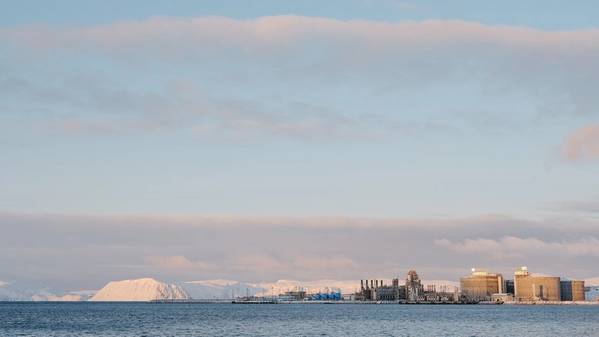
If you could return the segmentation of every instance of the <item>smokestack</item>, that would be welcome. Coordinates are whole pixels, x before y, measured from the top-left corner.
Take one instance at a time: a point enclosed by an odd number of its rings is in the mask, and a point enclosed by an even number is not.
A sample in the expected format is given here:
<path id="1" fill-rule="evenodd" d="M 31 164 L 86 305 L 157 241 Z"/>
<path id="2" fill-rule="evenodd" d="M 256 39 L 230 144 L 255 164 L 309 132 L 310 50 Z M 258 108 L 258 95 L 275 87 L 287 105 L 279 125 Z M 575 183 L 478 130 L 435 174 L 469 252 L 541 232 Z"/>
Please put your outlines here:
<path id="1" fill-rule="evenodd" d="M 371 286 L 371 288 L 374 288 L 374 281 L 372 280 L 370 280 Z"/>
<path id="2" fill-rule="evenodd" d="M 380 280 L 380 286 L 383 287 L 383 280 Z"/>
<path id="3" fill-rule="evenodd" d="M 375 287 L 378 288 L 379 286 L 379 281 L 377 280 L 375 280 Z"/>
<path id="4" fill-rule="evenodd" d="M 364 280 L 361 280 L 361 290 L 364 290 Z"/>

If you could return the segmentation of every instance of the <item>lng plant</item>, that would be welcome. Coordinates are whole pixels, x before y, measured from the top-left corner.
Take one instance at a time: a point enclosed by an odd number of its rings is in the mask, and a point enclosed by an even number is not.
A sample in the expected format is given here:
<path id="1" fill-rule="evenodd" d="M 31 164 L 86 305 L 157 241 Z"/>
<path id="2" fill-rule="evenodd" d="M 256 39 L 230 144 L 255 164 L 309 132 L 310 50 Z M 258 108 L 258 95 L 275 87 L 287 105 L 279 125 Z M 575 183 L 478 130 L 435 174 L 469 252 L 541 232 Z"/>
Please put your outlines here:
<path id="1" fill-rule="evenodd" d="M 466 277 L 460 279 L 461 295 L 469 300 L 476 301 L 517 302 L 544 302 L 585 301 L 585 290 L 584 281 L 574 280 L 563 280 L 559 277 L 543 275 L 529 272 L 527 267 L 521 267 L 515 271 L 513 280 L 504 280 L 501 274 L 486 272 L 488 271 L 472 269 L 472 274 Z"/>
<path id="2" fill-rule="evenodd" d="M 377 301 L 407 303 L 457 303 L 460 301 L 458 292 L 456 287 L 430 285 L 424 286 L 416 271 L 410 270 L 407 274 L 404 284 L 400 286 L 400 282 L 398 278 L 393 279 L 390 285 L 385 285 L 383 280 L 361 280 L 360 291 L 355 294 L 355 301 Z"/>
<path id="3" fill-rule="evenodd" d="M 529 272 L 527 267 L 521 267 L 515 271 L 513 280 L 507 280 L 500 274 L 472 268 L 470 276 L 460 278 L 460 290 L 455 287 L 429 285 L 425 287 L 415 270 L 408 271 L 404 284 L 400 285 L 400 280 L 396 278 L 392 280 L 391 284 L 386 284 L 381 280 L 360 280 L 360 291 L 356 292 L 354 300 L 359 301 L 409 303 L 515 303 L 535 303 L 580 302 L 585 300 L 585 286 L 584 281 L 563 279 L 559 277 L 539 274 Z"/>
<path id="4" fill-rule="evenodd" d="M 277 296 L 265 297 L 248 296 L 234 300 L 233 303 L 292 303 L 301 302 L 306 303 L 323 302 L 388 303 L 411 304 L 466 304 L 487 303 L 492 304 L 515 303 L 527 304 L 546 303 L 550 304 L 569 303 L 579 303 L 585 301 L 585 281 L 564 279 L 558 277 L 529 272 L 527 267 L 520 267 L 514 272 L 513 279 L 505 279 L 502 274 L 473 268 L 470 275 L 460 278 L 459 283 L 460 287 L 449 285 L 424 284 L 417 272 L 413 269 L 407 273 L 405 279 L 393 278 L 389 284 L 380 279 L 362 279 L 358 290 L 354 293 L 342 294 L 340 290 L 333 290 L 329 289 L 310 294 L 300 287 L 286 292 Z"/>

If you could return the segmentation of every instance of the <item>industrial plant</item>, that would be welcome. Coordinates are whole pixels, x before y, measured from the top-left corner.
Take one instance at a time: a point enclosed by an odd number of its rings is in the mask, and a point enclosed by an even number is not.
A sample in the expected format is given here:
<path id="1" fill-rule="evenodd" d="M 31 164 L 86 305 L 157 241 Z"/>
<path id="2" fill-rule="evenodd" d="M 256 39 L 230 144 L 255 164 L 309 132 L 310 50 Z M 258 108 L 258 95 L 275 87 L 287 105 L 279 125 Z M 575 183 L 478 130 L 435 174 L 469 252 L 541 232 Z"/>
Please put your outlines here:
<path id="1" fill-rule="evenodd" d="M 473 268 L 471 275 L 461 278 L 460 283 L 461 295 L 466 298 L 472 301 L 481 302 L 489 301 L 498 302 L 535 303 L 540 302 L 563 302 L 567 301 L 574 302 L 585 300 L 585 290 L 584 281 L 560 279 L 561 277 L 538 274 L 529 272 L 527 267 L 523 266 L 515 271 L 513 280 L 505 280 L 501 274 L 493 273 L 482 270 L 477 270 Z"/>
<path id="2" fill-rule="evenodd" d="M 416 271 L 410 270 L 407 274 L 404 284 L 400 286 L 400 280 L 395 277 L 389 285 L 384 284 L 383 280 L 360 280 L 360 291 L 355 294 L 355 301 L 393 302 L 402 303 L 459 303 L 459 295 L 457 287 L 429 285 L 424 286 Z"/>
<path id="3" fill-rule="evenodd" d="M 460 287 L 429 285 L 425 287 L 415 270 L 408 271 L 404 284 L 400 284 L 400 280 L 396 278 L 392 280 L 391 284 L 385 284 L 383 280 L 360 280 L 360 290 L 355 295 L 355 300 L 365 302 L 427 303 L 433 304 L 450 303 L 472 304 L 477 303 L 492 303 L 496 304 L 509 303 L 551 303 L 580 302 L 585 301 L 585 286 L 584 281 L 563 279 L 559 277 L 530 273 L 527 267 L 521 267 L 514 272 L 513 279 L 505 279 L 502 274 L 473 268 L 470 275 L 460 278 Z"/>
<path id="4" fill-rule="evenodd" d="M 589 287 L 585 288 L 584 281 L 564 279 L 558 277 L 529 272 L 528 267 L 520 267 L 514 272 L 513 279 L 505 279 L 502 274 L 480 269 L 472 268 L 470 275 L 460 278 L 459 287 L 451 285 L 425 284 L 416 271 L 411 269 L 406 275 L 404 279 L 394 278 L 388 283 L 381 279 L 360 279 L 359 288 L 353 293 L 343 294 L 340 290 L 328 289 L 314 293 L 309 293 L 300 287 L 285 292 L 277 296 L 265 297 L 249 297 L 236 299 L 233 303 L 318 303 L 322 302 L 333 303 L 382 303 L 415 304 L 500 304 L 508 303 L 519 304 L 556 304 L 581 303 L 585 301 L 585 291 L 589 291 Z"/>

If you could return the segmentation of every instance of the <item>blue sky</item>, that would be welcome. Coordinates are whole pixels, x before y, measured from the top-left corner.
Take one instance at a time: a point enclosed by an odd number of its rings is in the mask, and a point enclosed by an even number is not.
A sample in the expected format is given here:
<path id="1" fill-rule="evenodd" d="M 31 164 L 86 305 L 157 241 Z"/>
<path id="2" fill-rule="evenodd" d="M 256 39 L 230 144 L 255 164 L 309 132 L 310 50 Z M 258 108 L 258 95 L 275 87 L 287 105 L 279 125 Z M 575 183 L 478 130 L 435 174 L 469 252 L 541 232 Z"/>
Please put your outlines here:
<path id="1" fill-rule="evenodd" d="M 0 208 L 11 211 L 82 213 L 197 213 L 279 215 L 307 215 L 412 216 L 505 213 L 536 217 L 551 208 L 548 204 L 596 197 L 592 182 L 598 168 L 593 164 L 564 162 L 561 152 L 568 135 L 595 122 L 597 115 L 593 90 L 596 50 L 578 49 L 556 30 L 568 30 L 571 35 L 597 35 L 585 24 L 591 3 L 564 4 L 503 3 L 496 8 L 467 1 L 443 2 L 360 1 L 320 4 L 308 2 L 217 2 L 199 1 L 161 2 L 129 2 L 119 6 L 104 2 L 90 2 L 83 6 L 61 0 L 49 8 L 25 1 L 9 5 L 1 20 L 6 33 L 46 32 L 48 36 L 30 38 L 50 41 L 49 46 L 32 46 L 16 34 L 3 46 L 2 70 L 8 90 L 4 90 L 4 127 L 2 141 L 5 163 Z M 264 27 L 286 19 L 282 14 L 296 15 L 299 32 L 261 46 L 259 41 L 244 43 L 222 32 L 212 31 L 197 40 L 186 21 L 199 19 L 209 26 L 241 26 L 261 17 Z M 428 42 L 396 41 L 394 36 L 377 38 L 377 22 L 405 32 L 419 31 L 424 40 L 437 33 L 425 31 L 428 21 L 431 31 L 452 25 L 452 35 Z M 112 27 L 131 24 L 151 34 L 163 34 L 156 25 L 174 26 L 154 43 L 140 35 L 110 46 Z M 107 36 L 68 42 L 51 41 L 95 27 L 106 32 Z M 509 46 L 504 40 L 519 35 L 518 29 L 526 30 L 530 40 Z M 325 27 L 301 33 L 317 20 L 338 26 L 333 33 Z M 163 49 L 159 45 L 175 35 L 182 40 Z M 357 55 L 350 39 L 356 39 L 365 52 Z M 545 34 L 553 46 L 536 48 Z M 209 112 L 212 122 L 190 120 Z M 504 31 L 504 37 L 495 36 L 494 28 Z M 172 107 L 176 104 L 190 104 L 194 107 Z"/>
<path id="2" fill-rule="evenodd" d="M 61 215 L 96 224 L 96 216 L 178 216 L 182 214 L 233 216 L 242 224 L 244 217 L 277 218 L 276 223 L 323 216 L 332 217 L 406 219 L 438 219 L 443 222 L 489 215 L 500 217 L 513 232 L 503 231 L 497 242 L 537 239 L 570 251 L 585 249 L 599 233 L 593 230 L 599 208 L 599 99 L 595 93 L 599 83 L 599 11 L 594 1 L 499 1 L 340 1 L 96 1 L 12 2 L 4 4 L 0 17 L 0 203 L 4 229 L 13 231 L 13 216 Z M 471 237 L 465 229 L 460 238 L 441 231 L 435 242 L 461 253 L 473 243 L 487 244 L 492 230 Z M 583 228 L 562 244 L 555 236 L 555 223 Z M 353 257 L 348 251 L 314 247 L 313 255 L 331 254 L 331 258 Z M 541 223 L 535 234 L 513 225 L 527 220 Z M 131 263 L 144 262 L 143 253 L 133 251 Z M 186 253 L 162 251 L 153 255 L 178 256 Z M 2 279 L 24 277 L 15 269 Z M 598 254 L 592 248 L 585 257 L 592 262 Z M 276 276 L 247 274 L 251 280 Z M 219 277 L 219 270 L 209 269 L 210 276 Z M 497 262 L 497 254 L 482 262 Z M 506 267 L 518 259 L 509 255 Z M 275 253 L 256 252 L 261 258 Z M 53 249 L 63 244 L 47 242 Z M 15 262 L 5 261 L 5 271 Z M 290 272 L 280 277 L 298 277 Z M 579 268 L 578 275 L 590 276 Z"/>

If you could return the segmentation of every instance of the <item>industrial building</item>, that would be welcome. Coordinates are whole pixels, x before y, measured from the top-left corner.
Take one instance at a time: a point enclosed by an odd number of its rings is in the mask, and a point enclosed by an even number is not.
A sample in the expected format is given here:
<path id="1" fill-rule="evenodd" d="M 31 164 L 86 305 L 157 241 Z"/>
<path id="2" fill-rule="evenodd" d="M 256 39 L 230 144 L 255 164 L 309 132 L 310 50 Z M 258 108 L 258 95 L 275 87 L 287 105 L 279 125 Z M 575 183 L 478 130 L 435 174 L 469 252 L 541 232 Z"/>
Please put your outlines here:
<path id="1" fill-rule="evenodd" d="M 405 284 L 406 296 L 406 300 L 409 302 L 415 302 L 419 301 L 424 293 L 424 289 L 421 283 L 421 281 L 418 275 L 415 270 L 410 270 L 407 275 Z"/>
<path id="2" fill-rule="evenodd" d="M 367 301 L 397 301 L 405 299 L 405 286 L 399 286 L 399 279 L 396 278 L 392 280 L 392 285 L 385 285 L 383 280 L 361 280 L 360 292 L 356 294 L 355 298 L 358 300 Z"/>
<path id="3" fill-rule="evenodd" d="M 531 274 L 526 267 L 522 267 L 514 273 L 514 295 L 516 301 L 561 301 L 561 285 L 559 277 Z"/>
<path id="4" fill-rule="evenodd" d="M 297 289 L 291 290 L 286 291 L 283 295 L 279 295 L 279 297 L 285 300 L 290 300 L 299 301 L 303 300 L 308 297 L 307 296 L 305 289 L 298 287 Z"/>
<path id="5" fill-rule="evenodd" d="M 463 296 L 472 301 L 488 301 L 492 300 L 492 295 L 497 294 L 504 294 L 504 281 L 502 275 L 472 268 L 472 272 L 470 276 L 460 278 L 460 288 Z"/>
<path id="6" fill-rule="evenodd" d="M 382 280 L 361 280 L 360 291 L 355 294 L 355 299 L 359 301 L 380 301 L 404 303 L 453 303 L 457 302 L 457 289 L 452 289 L 443 286 L 439 287 L 432 285 L 424 286 L 415 270 L 410 270 L 406 277 L 404 285 L 399 285 L 399 278 L 394 278 L 390 285 L 386 285 Z"/>
<path id="7" fill-rule="evenodd" d="M 562 280 L 560 283 L 561 301 L 585 301 L 585 290 L 584 281 L 570 280 Z"/>
<path id="8" fill-rule="evenodd" d="M 514 289 L 514 280 L 505 280 L 504 283 L 504 292 L 508 294 L 512 294 L 512 296 L 515 292 Z"/>

